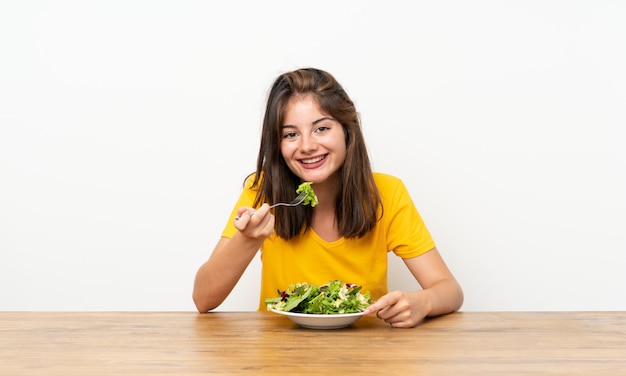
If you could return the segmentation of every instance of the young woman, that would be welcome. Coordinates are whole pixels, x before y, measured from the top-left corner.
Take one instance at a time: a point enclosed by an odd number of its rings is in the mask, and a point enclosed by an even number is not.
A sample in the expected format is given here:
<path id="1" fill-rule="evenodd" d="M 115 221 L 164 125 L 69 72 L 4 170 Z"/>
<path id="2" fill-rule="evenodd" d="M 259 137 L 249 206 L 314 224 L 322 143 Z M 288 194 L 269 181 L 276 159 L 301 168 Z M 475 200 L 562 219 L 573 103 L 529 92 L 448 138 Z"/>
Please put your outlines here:
<path id="1" fill-rule="evenodd" d="M 256 172 L 246 180 L 245 187 L 211 256 L 198 270 L 194 287 L 193 298 L 199 312 L 207 312 L 219 306 L 229 294 L 259 249 L 263 258 L 259 309 L 265 309 L 264 301 L 292 284 L 300 282 L 322 285 L 336 279 L 363 286 L 362 291 L 369 291 L 375 301 L 364 313 L 373 314 L 395 327 L 414 327 L 425 317 L 449 313 L 459 309 L 463 300 L 462 290 L 444 262 L 401 180 L 389 175 L 372 172 L 356 109 L 351 99 L 331 74 L 311 67 L 279 75 L 271 88 L 265 114 Z M 387 291 L 387 254 L 390 250 L 400 257 L 423 289 L 414 291 Z M 310 182 L 319 200 L 318 206 L 276 207 L 270 211 L 268 203 L 292 201 L 301 182 Z"/>

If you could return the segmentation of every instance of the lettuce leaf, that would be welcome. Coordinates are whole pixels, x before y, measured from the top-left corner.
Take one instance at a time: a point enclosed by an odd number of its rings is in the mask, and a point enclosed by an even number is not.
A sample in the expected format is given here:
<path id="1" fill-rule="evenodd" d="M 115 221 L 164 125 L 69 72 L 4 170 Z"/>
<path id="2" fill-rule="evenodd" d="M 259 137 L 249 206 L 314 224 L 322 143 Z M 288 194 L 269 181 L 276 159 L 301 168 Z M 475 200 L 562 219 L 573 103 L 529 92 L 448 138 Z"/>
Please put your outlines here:
<path id="1" fill-rule="evenodd" d="M 369 292 L 361 293 L 362 286 L 348 283 L 344 284 L 339 280 L 335 280 L 319 287 L 305 283 L 292 284 L 284 291 L 278 291 L 279 297 L 265 299 L 267 308 L 277 310 L 291 312 L 317 314 L 338 314 L 362 312 L 372 303 Z"/>
<path id="2" fill-rule="evenodd" d="M 310 205 L 311 207 L 315 207 L 318 203 L 319 202 L 317 197 L 314 192 L 311 186 L 312 182 L 304 182 L 297 187 L 296 193 L 299 194 L 304 191 L 307 195 L 303 201 L 303 205 Z"/>

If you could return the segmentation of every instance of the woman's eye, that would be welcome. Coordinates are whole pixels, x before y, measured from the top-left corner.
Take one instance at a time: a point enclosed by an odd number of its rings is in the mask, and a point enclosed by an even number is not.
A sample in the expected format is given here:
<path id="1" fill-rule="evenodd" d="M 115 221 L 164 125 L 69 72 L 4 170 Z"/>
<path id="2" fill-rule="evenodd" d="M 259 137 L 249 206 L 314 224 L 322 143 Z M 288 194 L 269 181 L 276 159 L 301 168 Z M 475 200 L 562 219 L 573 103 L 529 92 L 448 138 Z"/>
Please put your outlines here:
<path id="1" fill-rule="evenodd" d="M 283 134 L 283 138 L 290 139 L 288 138 L 293 138 L 297 136 L 297 133 L 295 132 L 288 132 Z"/>
<path id="2" fill-rule="evenodd" d="M 315 129 L 317 130 L 314 130 L 318 133 L 322 133 L 330 129 L 330 128 L 325 126 L 321 126 Z"/>

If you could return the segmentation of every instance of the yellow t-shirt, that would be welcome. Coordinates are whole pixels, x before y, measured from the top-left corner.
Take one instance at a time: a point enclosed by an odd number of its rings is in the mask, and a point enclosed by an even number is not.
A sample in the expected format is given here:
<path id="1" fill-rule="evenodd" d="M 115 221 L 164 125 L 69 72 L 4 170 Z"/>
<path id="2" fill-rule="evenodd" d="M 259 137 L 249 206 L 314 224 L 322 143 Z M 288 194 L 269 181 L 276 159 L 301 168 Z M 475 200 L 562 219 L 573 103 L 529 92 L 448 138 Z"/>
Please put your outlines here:
<path id="1" fill-rule="evenodd" d="M 352 283 L 363 286 L 362 291 L 369 291 L 374 300 L 387 293 L 387 252 L 392 251 L 401 258 L 412 258 L 427 252 L 436 246 L 431 236 L 402 181 L 390 175 L 374 173 L 374 179 L 380 194 L 383 208 L 383 216 L 371 231 L 362 238 L 342 238 L 333 242 L 328 242 L 319 237 L 313 229 L 309 229 L 305 234 L 287 241 L 273 234 L 265 240 L 261 248 L 262 271 L 259 310 L 265 310 L 265 299 L 277 296 L 277 290 L 284 290 L 291 284 L 302 282 L 319 285 L 338 279 L 345 283 Z M 243 191 L 221 236 L 231 238 L 237 231 L 233 224 L 237 208 L 244 206 L 252 206 L 256 192 L 247 187 Z"/>

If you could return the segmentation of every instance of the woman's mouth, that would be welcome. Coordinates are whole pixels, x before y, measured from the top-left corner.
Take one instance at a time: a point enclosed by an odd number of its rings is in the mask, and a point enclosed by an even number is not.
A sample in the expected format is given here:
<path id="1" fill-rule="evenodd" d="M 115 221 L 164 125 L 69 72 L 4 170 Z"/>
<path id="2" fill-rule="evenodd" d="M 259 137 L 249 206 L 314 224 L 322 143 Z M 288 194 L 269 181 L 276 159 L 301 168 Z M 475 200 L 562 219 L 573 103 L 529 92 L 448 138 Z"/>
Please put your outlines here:
<path id="1" fill-rule="evenodd" d="M 326 158 L 326 155 L 321 155 L 323 156 L 319 156 L 307 159 L 300 159 L 300 163 L 306 164 L 310 164 L 318 162 Z"/>
<path id="2" fill-rule="evenodd" d="M 300 159 L 298 160 L 301 165 L 306 168 L 315 168 L 323 164 L 328 154 L 323 155 L 304 159 Z"/>

